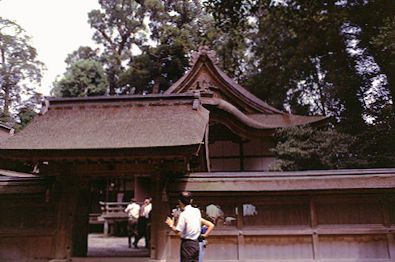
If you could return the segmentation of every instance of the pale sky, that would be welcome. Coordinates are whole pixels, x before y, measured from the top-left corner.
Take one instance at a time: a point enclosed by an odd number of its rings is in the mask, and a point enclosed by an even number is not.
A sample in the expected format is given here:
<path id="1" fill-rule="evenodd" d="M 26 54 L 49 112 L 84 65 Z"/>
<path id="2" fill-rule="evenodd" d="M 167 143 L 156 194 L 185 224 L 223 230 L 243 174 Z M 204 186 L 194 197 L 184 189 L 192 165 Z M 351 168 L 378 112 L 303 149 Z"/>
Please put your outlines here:
<path id="1" fill-rule="evenodd" d="M 44 73 L 41 87 L 36 90 L 44 95 L 49 95 L 52 83 L 58 75 L 62 75 L 65 71 L 66 64 L 64 62 L 67 55 L 74 51 L 80 46 L 95 46 L 91 39 L 93 32 L 88 23 L 88 12 L 94 9 L 98 9 L 99 5 L 97 0 L 0 0 L 0 17 L 14 21 L 26 30 L 26 34 L 32 37 L 31 45 L 37 49 L 39 60 L 43 62 L 47 69 Z"/>

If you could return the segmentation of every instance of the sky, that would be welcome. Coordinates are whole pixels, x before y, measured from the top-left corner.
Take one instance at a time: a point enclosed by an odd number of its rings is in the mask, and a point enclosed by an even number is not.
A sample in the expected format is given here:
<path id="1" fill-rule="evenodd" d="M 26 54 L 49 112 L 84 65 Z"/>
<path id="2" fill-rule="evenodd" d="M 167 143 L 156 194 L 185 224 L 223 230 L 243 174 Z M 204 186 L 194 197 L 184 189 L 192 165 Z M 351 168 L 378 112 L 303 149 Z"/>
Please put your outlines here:
<path id="1" fill-rule="evenodd" d="M 66 67 L 64 61 L 69 54 L 77 49 L 81 46 L 95 46 L 91 39 L 94 31 L 90 27 L 88 23 L 88 12 L 94 9 L 98 9 L 99 5 L 97 0 L 0 0 L 0 17 L 14 21 L 24 29 L 27 35 L 32 37 L 31 45 L 37 49 L 39 60 L 44 63 L 47 69 L 43 74 L 42 84 L 36 91 L 48 96 L 53 82 L 58 75 L 62 75 L 65 71 Z"/>

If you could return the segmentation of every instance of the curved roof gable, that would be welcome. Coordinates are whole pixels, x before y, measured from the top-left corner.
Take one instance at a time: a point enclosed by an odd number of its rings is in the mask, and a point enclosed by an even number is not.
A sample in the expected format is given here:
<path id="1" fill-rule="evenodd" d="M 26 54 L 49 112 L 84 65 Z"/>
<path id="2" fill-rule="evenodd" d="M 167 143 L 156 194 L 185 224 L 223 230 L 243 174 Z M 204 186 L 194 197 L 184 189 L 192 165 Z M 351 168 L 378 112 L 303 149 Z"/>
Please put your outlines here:
<path id="1" fill-rule="evenodd" d="M 238 84 L 228 76 L 217 66 L 218 60 L 215 55 L 215 52 L 210 50 L 205 46 L 199 48 L 199 51 L 194 53 L 192 57 L 192 68 L 180 79 L 169 88 L 165 93 L 167 94 L 188 93 L 196 91 L 200 91 L 204 97 L 204 92 L 215 98 L 220 98 L 236 106 L 241 110 L 248 114 L 254 113 L 269 114 L 287 114 L 267 104 L 249 92 L 244 88 Z"/>
<path id="2" fill-rule="evenodd" d="M 218 62 L 215 52 L 208 49 L 205 45 L 192 55 L 192 68 L 179 80 L 170 87 L 165 93 L 172 94 L 200 92 L 202 104 L 214 114 L 222 114 L 221 119 L 227 118 L 224 115 L 233 115 L 228 121 L 234 120 L 236 122 L 254 130 L 273 130 L 276 128 L 281 128 L 308 124 L 321 125 L 325 124 L 329 118 L 325 116 L 303 116 L 290 114 L 274 108 L 252 94 L 229 77 L 217 66 Z M 214 118 L 213 114 L 210 118 Z"/>

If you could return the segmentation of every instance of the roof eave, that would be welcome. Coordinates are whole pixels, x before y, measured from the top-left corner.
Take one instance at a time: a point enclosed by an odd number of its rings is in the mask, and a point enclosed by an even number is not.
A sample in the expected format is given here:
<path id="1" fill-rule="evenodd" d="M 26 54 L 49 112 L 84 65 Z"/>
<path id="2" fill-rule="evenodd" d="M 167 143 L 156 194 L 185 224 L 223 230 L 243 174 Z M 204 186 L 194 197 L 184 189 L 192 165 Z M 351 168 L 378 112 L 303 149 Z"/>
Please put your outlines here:
<path id="1" fill-rule="evenodd" d="M 32 163 L 42 161 L 60 160 L 65 161 L 71 161 L 110 160 L 108 161 L 117 160 L 155 159 L 184 159 L 190 157 L 196 153 L 201 144 L 194 144 L 190 145 L 166 146 L 158 147 L 136 148 L 103 148 L 81 149 L 0 149 L 0 161 L 28 161 Z"/>

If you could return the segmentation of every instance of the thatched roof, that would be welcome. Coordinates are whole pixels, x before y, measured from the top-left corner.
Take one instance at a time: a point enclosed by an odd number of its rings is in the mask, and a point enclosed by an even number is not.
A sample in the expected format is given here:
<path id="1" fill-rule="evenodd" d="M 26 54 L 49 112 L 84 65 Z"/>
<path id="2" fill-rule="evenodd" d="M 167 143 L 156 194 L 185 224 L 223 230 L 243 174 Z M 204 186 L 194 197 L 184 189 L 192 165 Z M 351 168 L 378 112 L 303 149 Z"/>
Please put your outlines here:
<path id="1" fill-rule="evenodd" d="M 10 150 L 70 150 L 93 149 L 124 149 L 153 148 L 197 145 L 202 143 L 208 120 L 208 111 L 201 106 L 196 98 L 190 95 L 178 95 L 168 96 L 158 95 L 156 96 L 134 96 L 112 97 L 79 98 L 65 99 L 49 99 L 49 106 L 47 112 L 35 118 L 31 124 L 18 134 L 0 143 L 0 155 Z"/>

